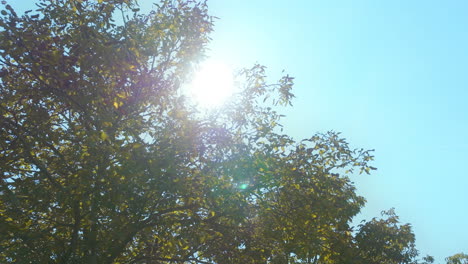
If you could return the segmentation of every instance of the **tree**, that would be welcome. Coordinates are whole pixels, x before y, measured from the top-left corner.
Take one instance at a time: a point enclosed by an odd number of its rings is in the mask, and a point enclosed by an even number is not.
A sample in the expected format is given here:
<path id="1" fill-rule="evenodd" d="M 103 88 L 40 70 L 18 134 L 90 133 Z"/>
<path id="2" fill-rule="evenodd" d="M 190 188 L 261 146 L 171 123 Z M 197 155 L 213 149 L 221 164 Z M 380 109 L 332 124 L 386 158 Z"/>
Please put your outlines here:
<path id="1" fill-rule="evenodd" d="M 242 88 L 225 107 L 206 115 L 198 112 L 180 90 L 203 55 L 213 23 L 205 2 L 163 0 L 148 14 L 142 14 L 134 0 L 40 0 L 37 9 L 20 16 L 7 4 L 1 12 L 0 65 L 0 172 L 0 261 L 4 263 L 344 263 L 354 263 L 362 258 L 395 259 L 393 255 L 375 255 L 377 245 L 369 246 L 369 241 L 402 243 L 402 247 L 390 249 L 400 263 L 410 263 L 414 238 L 409 227 L 397 225 L 393 214 L 386 220 L 374 220 L 360 227 L 360 231 L 354 236 L 351 221 L 364 205 L 365 199 L 357 194 L 349 177 L 356 172 L 371 172 L 372 151 L 354 149 L 336 132 L 320 133 L 298 142 L 281 132 L 279 106 L 291 104 L 293 79 L 286 74 L 276 83 L 267 82 L 265 66 L 257 65 L 239 72 Z M 359 250 L 370 251 L 362 256 Z M 380 233 L 391 237 L 379 238 Z"/>
<path id="2" fill-rule="evenodd" d="M 446 258 L 446 263 L 449 264 L 468 264 L 468 255 L 463 253 L 459 253 L 452 256 Z"/>
<path id="3" fill-rule="evenodd" d="M 410 263 L 417 257 L 418 253 L 415 247 L 415 237 L 409 224 L 401 225 L 393 209 L 382 212 L 382 216 L 387 216 L 387 219 L 382 219 L 378 220 L 374 218 L 370 221 L 360 225 L 358 233 L 356 235 L 357 246 L 364 263 L 387 263 L 391 264 L 404 263 Z M 430 262 L 431 258 L 430 255 L 423 260 Z"/>

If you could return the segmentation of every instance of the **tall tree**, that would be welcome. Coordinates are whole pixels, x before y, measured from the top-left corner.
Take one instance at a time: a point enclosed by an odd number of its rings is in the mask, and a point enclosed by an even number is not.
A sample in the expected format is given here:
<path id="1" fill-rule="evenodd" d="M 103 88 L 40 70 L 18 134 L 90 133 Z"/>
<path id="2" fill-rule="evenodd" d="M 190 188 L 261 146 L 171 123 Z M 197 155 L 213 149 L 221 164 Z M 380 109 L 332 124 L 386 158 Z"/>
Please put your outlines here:
<path id="1" fill-rule="evenodd" d="M 159 2 L 149 14 L 142 14 L 134 0 L 40 0 L 37 10 L 19 16 L 8 4 L 1 10 L 0 65 L 0 262 L 7 263 L 356 263 L 363 257 L 356 250 L 367 250 L 366 259 L 379 259 L 386 263 L 407 263 L 412 257 L 413 235 L 406 225 L 396 225 L 393 213 L 388 220 L 374 220 L 362 226 L 355 237 L 351 223 L 366 201 L 356 193 L 349 177 L 357 172 L 369 173 L 373 168 L 368 164 L 373 158 L 371 151 L 352 149 L 339 133 L 316 134 L 298 143 L 281 131 L 279 106 L 291 104 L 293 78 L 287 75 L 275 83 L 266 82 L 265 66 L 255 65 L 238 73 L 242 88 L 226 106 L 207 115 L 198 112 L 181 91 L 194 66 L 203 56 L 213 24 L 205 2 L 186 0 Z M 402 247 L 392 248 L 378 256 L 379 247 L 385 247 L 385 241 L 403 243 Z M 400 262 L 386 262 L 386 258 L 395 259 Z M 368 241 L 382 243 L 370 246 Z M 390 237 L 377 238 L 381 233 Z"/>

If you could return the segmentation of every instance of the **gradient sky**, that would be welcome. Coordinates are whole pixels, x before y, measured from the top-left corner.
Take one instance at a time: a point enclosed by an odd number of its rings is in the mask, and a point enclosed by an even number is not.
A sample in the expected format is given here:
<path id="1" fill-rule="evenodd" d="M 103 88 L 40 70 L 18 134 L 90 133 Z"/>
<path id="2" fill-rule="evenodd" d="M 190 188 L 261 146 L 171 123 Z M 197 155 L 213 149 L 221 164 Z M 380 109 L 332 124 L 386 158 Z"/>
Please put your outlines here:
<path id="1" fill-rule="evenodd" d="M 331 1 L 295 0 L 288 1 L 260 0 L 210 0 L 211 14 L 218 17 L 209 55 L 234 67 L 248 67 L 257 62 L 268 66 L 270 76 L 275 79 L 279 78 L 283 69 L 296 78 L 294 107 L 285 110 L 287 117 L 284 121 L 286 132 L 298 139 L 310 137 L 316 132 L 339 131 L 355 147 L 375 150 L 377 172 L 370 176 L 362 175 L 353 178 L 358 188 L 358 193 L 366 197 L 369 203 L 355 222 L 379 216 L 381 211 L 394 207 L 401 220 L 412 224 L 417 238 L 417 246 L 422 255 L 428 254 L 436 256 L 436 263 L 442 263 L 445 257 L 460 252 L 468 253 L 468 107 L 468 1 L 394 0 L 390 1 L 364 0 Z M 32 0 L 10 1 L 14 7 L 24 10 L 33 4 Z M 139 0 L 143 7 L 148 7 L 150 0 Z"/>

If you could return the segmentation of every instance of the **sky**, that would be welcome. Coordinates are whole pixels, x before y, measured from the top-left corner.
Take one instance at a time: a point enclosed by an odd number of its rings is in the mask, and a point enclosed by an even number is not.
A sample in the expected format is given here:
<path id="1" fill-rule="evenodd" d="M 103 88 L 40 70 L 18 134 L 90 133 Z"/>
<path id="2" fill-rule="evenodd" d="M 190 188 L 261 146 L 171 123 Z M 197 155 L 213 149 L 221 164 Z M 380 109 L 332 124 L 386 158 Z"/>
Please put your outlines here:
<path id="1" fill-rule="evenodd" d="M 285 109 L 284 130 L 296 139 L 308 138 L 317 132 L 338 131 L 356 148 L 375 149 L 377 171 L 371 175 L 357 175 L 351 179 L 357 184 L 358 192 L 369 201 L 355 222 L 380 216 L 380 212 L 394 207 L 402 222 L 412 224 L 416 237 L 417 247 L 422 255 L 429 254 L 436 257 L 436 263 L 443 263 L 444 258 L 459 252 L 468 253 L 468 174 L 465 168 L 468 163 L 468 44 L 468 1 L 396 0 L 335 0 L 325 1 L 303 0 L 280 1 L 270 0 L 208 0 L 211 14 L 217 17 L 208 55 L 213 59 L 224 62 L 235 68 L 249 67 L 258 62 L 268 67 L 268 74 L 273 79 L 280 79 L 282 69 L 296 78 L 295 82 L 293 107 Z M 20 10 L 26 10 L 34 1 L 8 1 Z M 143 8 L 149 6 L 149 1 L 140 0 Z"/>

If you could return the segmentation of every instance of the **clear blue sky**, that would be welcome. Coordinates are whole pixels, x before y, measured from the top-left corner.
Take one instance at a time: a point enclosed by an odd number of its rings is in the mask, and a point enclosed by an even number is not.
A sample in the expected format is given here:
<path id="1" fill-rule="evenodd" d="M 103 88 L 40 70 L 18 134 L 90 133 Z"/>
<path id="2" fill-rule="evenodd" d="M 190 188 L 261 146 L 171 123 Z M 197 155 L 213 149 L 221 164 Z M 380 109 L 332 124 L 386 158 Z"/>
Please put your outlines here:
<path id="1" fill-rule="evenodd" d="M 353 146 L 375 150 L 377 172 L 370 176 L 356 176 L 353 180 L 357 183 L 359 193 L 368 199 L 367 206 L 357 220 L 379 216 L 380 211 L 395 207 L 403 222 L 412 222 L 421 254 L 432 254 L 440 264 L 445 257 L 458 252 L 468 252 L 468 116 L 468 1 L 395 0 L 391 1 L 362 0 L 324 1 L 301 0 L 289 1 L 259 0 L 210 0 L 209 4 L 212 14 L 221 18 L 216 23 L 210 55 L 235 67 L 246 67 L 258 62 L 269 67 L 271 77 L 279 78 L 282 69 L 296 77 L 294 108 L 286 109 L 285 130 L 297 139 L 309 137 L 318 131 L 336 130 L 341 132 Z M 14 6 L 24 10 L 35 1 L 10 1 Z M 141 1 L 143 7 L 149 6 L 149 0 Z"/>

